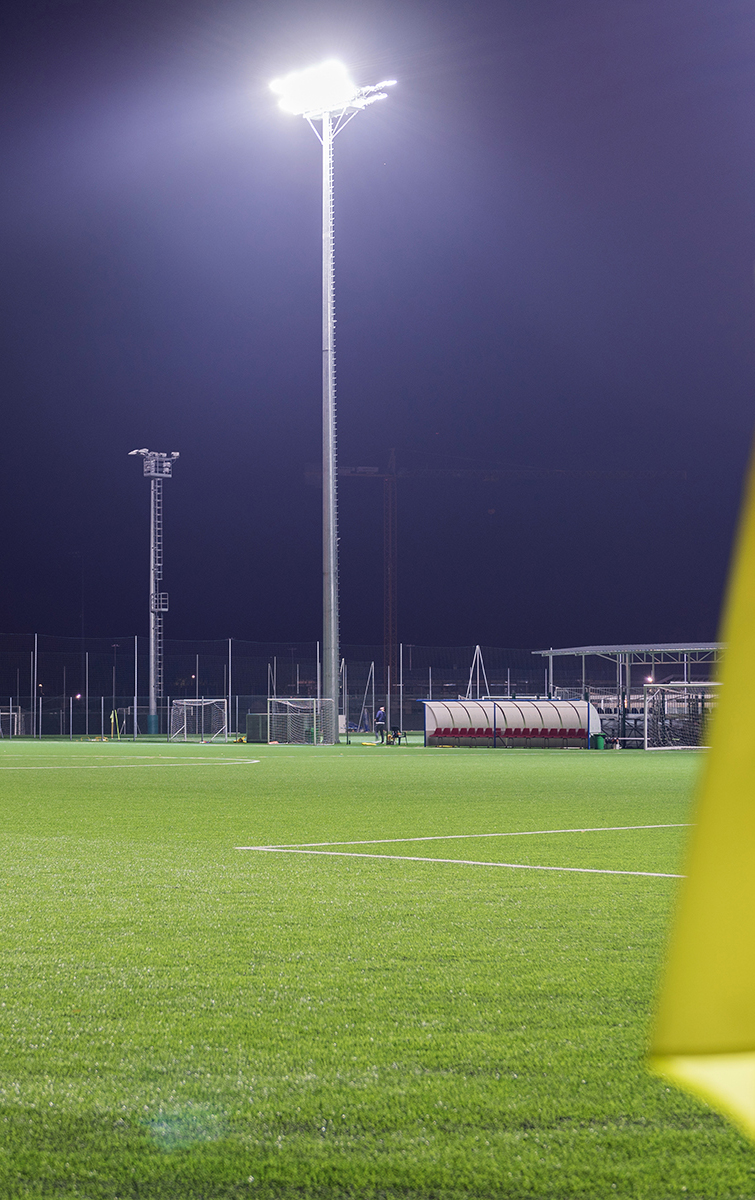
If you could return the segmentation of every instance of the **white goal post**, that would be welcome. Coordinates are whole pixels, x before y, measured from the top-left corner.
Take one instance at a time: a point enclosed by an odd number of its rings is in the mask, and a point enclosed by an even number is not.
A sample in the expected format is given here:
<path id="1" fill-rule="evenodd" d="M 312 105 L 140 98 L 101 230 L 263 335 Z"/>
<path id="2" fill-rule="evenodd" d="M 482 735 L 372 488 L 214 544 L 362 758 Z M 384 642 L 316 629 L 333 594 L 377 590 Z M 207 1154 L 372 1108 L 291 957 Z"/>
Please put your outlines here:
<path id="1" fill-rule="evenodd" d="M 198 740 L 205 742 L 220 740 L 228 740 L 227 699 L 206 699 L 174 699 L 171 707 L 169 740 Z"/>
<path id="2" fill-rule="evenodd" d="M 720 683 L 707 682 L 683 682 L 660 684 L 651 683 L 644 686 L 644 750 L 708 748 L 703 744 L 707 739 L 707 723 L 716 705 Z"/>
<path id="3" fill-rule="evenodd" d="M 19 736 L 23 729 L 23 721 L 20 708 L 19 706 L 9 705 L 4 707 L 0 707 L 0 738 L 10 738 Z"/>
<path id="4" fill-rule="evenodd" d="M 304 745 L 326 745 L 335 743 L 335 725 L 333 701 L 329 699 L 319 699 L 304 697 L 272 698 L 268 698 L 268 742 L 273 743 Z"/>

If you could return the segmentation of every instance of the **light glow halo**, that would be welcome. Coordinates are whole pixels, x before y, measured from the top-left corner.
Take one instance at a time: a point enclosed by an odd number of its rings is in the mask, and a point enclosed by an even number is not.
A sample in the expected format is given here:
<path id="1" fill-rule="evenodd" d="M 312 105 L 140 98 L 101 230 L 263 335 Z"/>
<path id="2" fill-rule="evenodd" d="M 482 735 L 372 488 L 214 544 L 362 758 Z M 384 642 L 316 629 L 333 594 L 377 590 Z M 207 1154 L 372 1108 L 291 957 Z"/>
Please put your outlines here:
<path id="1" fill-rule="evenodd" d="M 272 91 L 279 96 L 279 107 L 285 111 L 295 115 L 311 114 L 344 110 L 356 99 L 360 90 L 350 77 L 347 69 L 339 60 L 331 59 L 318 65 L 290 73 L 273 81 L 270 85 Z"/>

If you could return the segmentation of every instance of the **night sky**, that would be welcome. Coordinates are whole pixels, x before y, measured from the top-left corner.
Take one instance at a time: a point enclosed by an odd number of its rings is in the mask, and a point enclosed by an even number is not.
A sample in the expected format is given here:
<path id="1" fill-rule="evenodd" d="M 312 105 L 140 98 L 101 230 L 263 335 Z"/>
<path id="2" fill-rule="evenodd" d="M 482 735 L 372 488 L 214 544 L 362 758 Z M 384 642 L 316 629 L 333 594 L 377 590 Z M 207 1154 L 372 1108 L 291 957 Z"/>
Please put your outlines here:
<path id="1" fill-rule="evenodd" d="M 385 468 L 392 447 L 399 466 L 420 472 L 398 483 L 399 638 L 406 642 L 534 647 L 714 638 L 753 424 L 755 345 L 755 0 L 363 0 L 359 3 L 197 0 L 106 3 L 24 0 L 0 17 L 0 379 L 3 393 L 1 633 L 81 633 L 95 636 L 147 631 L 148 484 L 128 450 L 144 446 L 182 455 L 165 493 L 167 636 L 313 640 L 321 635 L 320 499 L 304 472 L 320 455 L 320 147 L 304 120 L 280 113 L 267 84 L 277 75 L 328 57 L 343 58 L 360 84 L 396 77 L 389 99 L 360 114 L 336 141 L 336 286 L 340 463 Z M 376 643 L 382 639 L 382 496 L 380 483 L 345 479 L 340 486 L 342 641 Z M 509 482 L 421 477 L 421 469 L 509 467 L 536 467 L 575 474 Z"/>

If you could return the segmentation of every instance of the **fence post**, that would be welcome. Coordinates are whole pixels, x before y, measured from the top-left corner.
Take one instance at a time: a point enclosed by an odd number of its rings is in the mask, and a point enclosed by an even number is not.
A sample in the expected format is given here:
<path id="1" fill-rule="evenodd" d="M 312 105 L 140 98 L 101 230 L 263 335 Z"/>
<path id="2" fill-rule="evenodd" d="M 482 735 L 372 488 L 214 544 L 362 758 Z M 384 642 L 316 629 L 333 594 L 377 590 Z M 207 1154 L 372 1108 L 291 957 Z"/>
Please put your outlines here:
<path id="1" fill-rule="evenodd" d="M 232 702 L 232 640 L 229 636 L 228 643 L 228 704 L 226 728 L 226 741 L 228 732 L 228 725 L 231 720 Z M 236 727 L 236 736 L 238 736 L 238 730 Z"/>

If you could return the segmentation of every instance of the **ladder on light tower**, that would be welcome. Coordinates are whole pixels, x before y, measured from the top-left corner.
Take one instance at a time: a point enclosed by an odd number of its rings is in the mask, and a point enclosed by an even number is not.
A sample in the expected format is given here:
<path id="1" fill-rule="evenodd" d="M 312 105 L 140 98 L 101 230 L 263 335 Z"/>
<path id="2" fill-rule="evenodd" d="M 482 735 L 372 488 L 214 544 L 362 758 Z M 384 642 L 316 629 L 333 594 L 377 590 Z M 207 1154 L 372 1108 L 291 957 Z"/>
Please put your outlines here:
<path id="1" fill-rule="evenodd" d="M 163 480 L 172 477 L 173 462 L 179 457 L 178 452 L 165 453 L 140 449 L 129 453 L 143 456 L 143 475 L 151 480 L 150 523 L 150 576 L 149 599 L 150 627 L 149 652 L 149 702 L 148 733 L 159 733 L 158 724 L 157 703 L 163 694 L 163 614 L 169 610 L 169 594 L 159 590 L 163 569 L 163 499 L 162 490 Z"/>
<path id="2" fill-rule="evenodd" d="M 155 690 L 155 701 L 163 696 L 163 613 L 169 610 L 169 598 L 167 593 L 159 591 L 158 586 L 162 579 L 163 557 L 163 514 L 162 477 L 151 477 L 151 565 L 150 582 L 151 648 L 154 640 L 154 667 L 150 674 L 154 673 Z"/>

